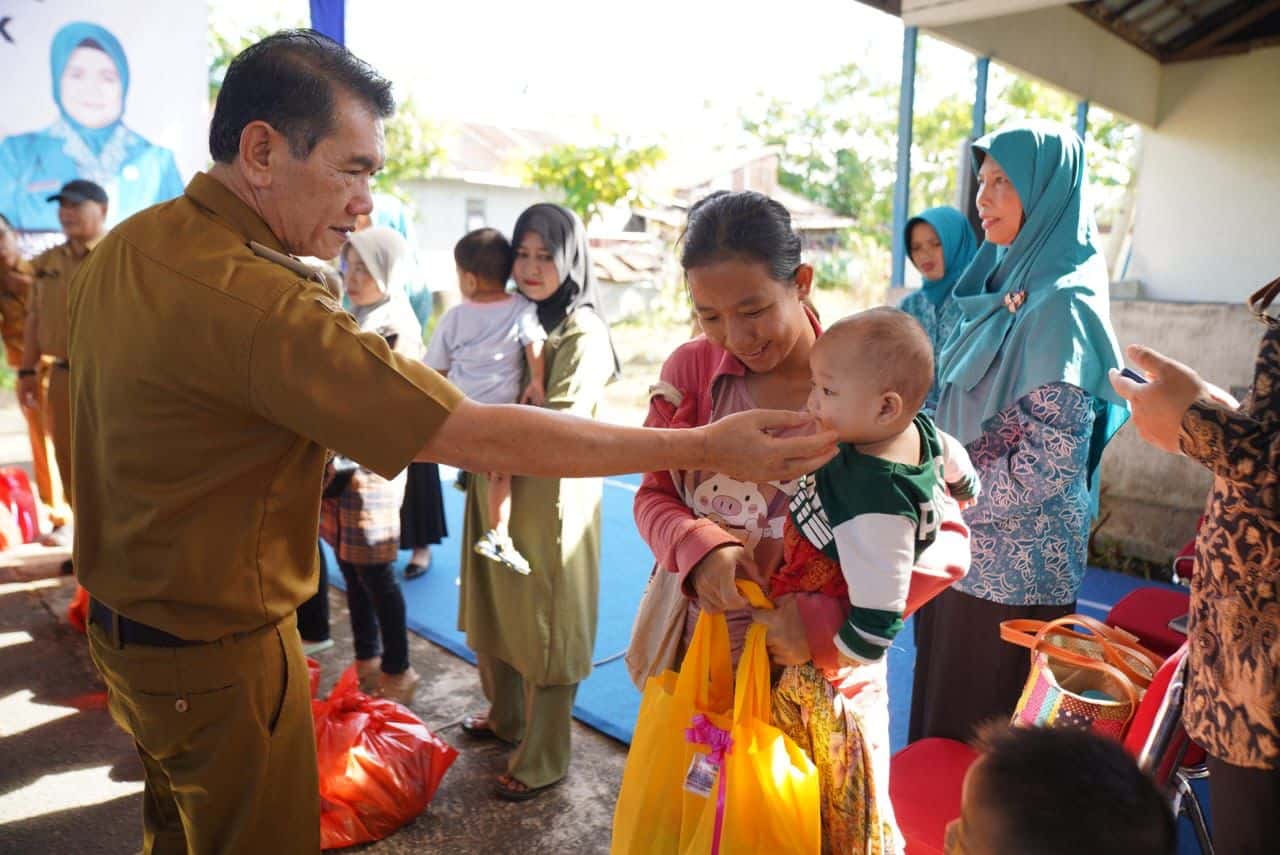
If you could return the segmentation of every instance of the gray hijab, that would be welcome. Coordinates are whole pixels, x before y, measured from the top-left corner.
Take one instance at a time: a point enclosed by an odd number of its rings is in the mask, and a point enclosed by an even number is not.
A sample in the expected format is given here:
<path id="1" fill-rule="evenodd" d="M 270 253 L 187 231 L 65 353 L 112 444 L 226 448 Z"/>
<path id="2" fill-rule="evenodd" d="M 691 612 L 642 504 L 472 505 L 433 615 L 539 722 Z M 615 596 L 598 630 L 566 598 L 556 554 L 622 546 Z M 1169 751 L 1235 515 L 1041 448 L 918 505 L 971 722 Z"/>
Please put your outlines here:
<path id="1" fill-rule="evenodd" d="M 349 242 L 379 285 L 384 295 L 390 292 L 395 269 L 407 253 L 408 247 L 404 238 L 396 231 L 388 227 L 377 226 L 351 233 Z"/>

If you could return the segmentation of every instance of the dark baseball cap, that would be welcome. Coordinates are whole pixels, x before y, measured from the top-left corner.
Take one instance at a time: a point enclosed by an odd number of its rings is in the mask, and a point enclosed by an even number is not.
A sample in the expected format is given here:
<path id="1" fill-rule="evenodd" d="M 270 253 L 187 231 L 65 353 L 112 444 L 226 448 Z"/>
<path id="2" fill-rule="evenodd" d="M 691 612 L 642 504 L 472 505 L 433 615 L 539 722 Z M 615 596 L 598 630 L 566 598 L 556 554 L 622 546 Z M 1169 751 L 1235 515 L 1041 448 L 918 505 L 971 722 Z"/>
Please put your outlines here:
<path id="1" fill-rule="evenodd" d="M 47 201 L 52 202 L 56 201 L 77 204 L 88 201 L 96 202 L 104 206 L 108 204 L 108 197 L 106 191 L 97 183 L 83 179 L 75 179 L 64 184 L 59 193 L 47 197 Z"/>

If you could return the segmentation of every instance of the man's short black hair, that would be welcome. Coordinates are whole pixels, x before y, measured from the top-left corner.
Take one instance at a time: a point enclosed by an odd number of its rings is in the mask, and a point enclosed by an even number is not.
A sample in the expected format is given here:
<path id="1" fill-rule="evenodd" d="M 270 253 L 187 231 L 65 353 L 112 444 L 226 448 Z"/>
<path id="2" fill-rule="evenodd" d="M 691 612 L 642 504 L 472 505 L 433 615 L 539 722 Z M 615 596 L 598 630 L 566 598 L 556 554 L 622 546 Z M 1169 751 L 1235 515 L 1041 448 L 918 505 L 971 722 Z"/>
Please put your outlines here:
<path id="1" fill-rule="evenodd" d="M 367 105 L 379 118 L 389 118 L 396 110 L 390 82 L 337 42 L 311 29 L 279 31 L 246 48 L 231 62 L 218 95 L 210 127 L 209 144 L 213 161 L 230 164 L 238 154 L 241 134 L 249 123 L 263 120 L 287 139 L 291 154 L 300 159 L 308 157 L 319 141 L 335 130 L 336 87 L 341 87 Z"/>
<path id="2" fill-rule="evenodd" d="M 1075 855 L 1084 851 L 1096 855 L 1172 855 L 1176 847 L 1175 821 L 1167 801 L 1119 743 L 1084 730 L 1011 727 L 1001 722 L 983 727 L 976 745 L 983 753 L 978 772 L 978 795 L 984 808 L 997 818 L 1003 852 L 1042 855 Z"/>
<path id="3" fill-rule="evenodd" d="M 482 228 L 470 232 L 458 241 L 454 249 L 455 262 L 460 270 L 470 273 L 487 282 L 505 284 L 510 277 L 513 268 L 514 254 L 511 244 L 501 232 L 492 228 Z"/>

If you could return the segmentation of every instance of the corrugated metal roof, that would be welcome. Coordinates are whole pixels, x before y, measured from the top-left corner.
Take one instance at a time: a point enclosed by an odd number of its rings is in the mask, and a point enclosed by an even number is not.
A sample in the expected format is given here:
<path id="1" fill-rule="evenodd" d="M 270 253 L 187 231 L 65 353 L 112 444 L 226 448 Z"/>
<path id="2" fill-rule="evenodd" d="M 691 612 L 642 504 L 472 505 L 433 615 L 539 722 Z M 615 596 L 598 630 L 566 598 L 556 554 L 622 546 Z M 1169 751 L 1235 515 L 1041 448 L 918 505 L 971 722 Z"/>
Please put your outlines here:
<path id="1" fill-rule="evenodd" d="M 1113 33 L 1138 47 L 1162 62 L 1175 62 L 1243 52 L 1270 44 L 1280 43 L 1280 0 L 1092 0 L 1072 3 L 1073 7 Z"/>

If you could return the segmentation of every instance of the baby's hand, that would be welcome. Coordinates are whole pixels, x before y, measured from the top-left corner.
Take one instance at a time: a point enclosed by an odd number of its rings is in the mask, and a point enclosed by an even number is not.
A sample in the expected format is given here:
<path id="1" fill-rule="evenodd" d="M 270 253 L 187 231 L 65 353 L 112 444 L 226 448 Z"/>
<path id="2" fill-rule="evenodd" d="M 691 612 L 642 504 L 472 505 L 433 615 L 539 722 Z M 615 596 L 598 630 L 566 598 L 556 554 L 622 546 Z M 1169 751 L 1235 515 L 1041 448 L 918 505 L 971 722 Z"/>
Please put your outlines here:
<path id="1" fill-rule="evenodd" d="M 523 391 L 519 400 L 520 404 L 526 404 L 534 406 L 543 406 L 546 401 L 545 389 L 541 383 L 535 380 L 530 382 Z"/>
<path id="2" fill-rule="evenodd" d="M 836 669 L 826 671 L 824 675 L 833 688 L 847 698 L 851 698 L 858 694 L 870 680 L 869 676 L 864 673 L 864 663 L 849 659 L 842 655 L 838 655 L 838 665 Z"/>
<path id="3" fill-rule="evenodd" d="M 969 497 L 969 498 L 958 500 L 958 505 L 961 511 L 963 511 L 976 506 L 977 502 L 977 497 Z"/>

